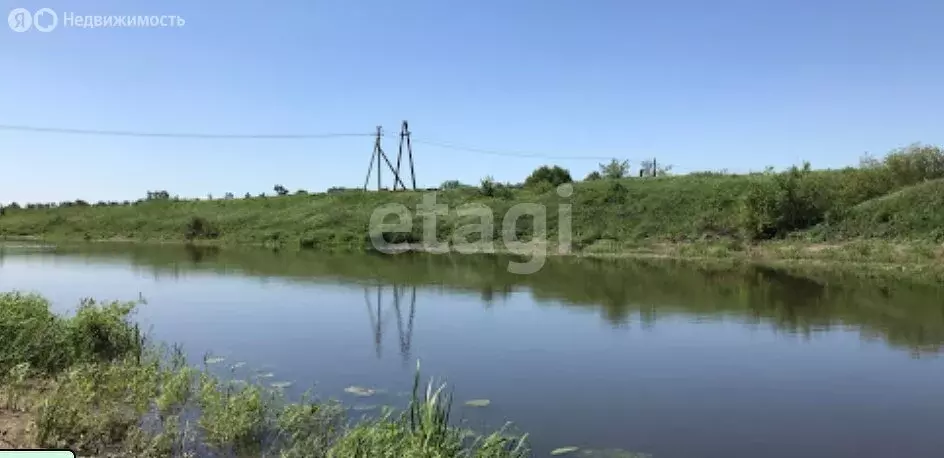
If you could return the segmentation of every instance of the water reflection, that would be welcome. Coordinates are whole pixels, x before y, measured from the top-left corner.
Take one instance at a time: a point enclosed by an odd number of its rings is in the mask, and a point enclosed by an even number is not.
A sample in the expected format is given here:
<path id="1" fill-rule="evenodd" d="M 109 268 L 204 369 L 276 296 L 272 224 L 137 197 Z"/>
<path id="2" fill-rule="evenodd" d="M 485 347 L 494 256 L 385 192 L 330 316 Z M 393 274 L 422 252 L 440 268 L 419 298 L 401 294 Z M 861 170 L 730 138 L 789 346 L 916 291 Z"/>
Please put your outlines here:
<path id="1" fill-rule="evenodd" d="M 404 365 L 408 364 L 411 358 L 411 353 L 413 329 L 416 310 L 416 286 L 409 287 L 410 291 L 409 308 L 407 312 L 407 317 L 404 325 L 404 309 L 400 308 L 405 298 L 407 288 L 397 284 L 389 285 L 392 289 L 392 308 L 384 309 L 384 294 L 385 286 L 381 284 L 374 287 L 376 291 L 376 301 L 371 300 L 370 287 L 364 286 L 364 297 L 374 338 L 374 344 L 377 358 L 382 359 L 382 346 L 385 327 L 391 314 L 395 315 L 399 344 L 399 349 Z"/>
<path id="2" fill-rule="evenodd" d="M 400 317 L 406 337 L 415 303 L 410 302 L 411 311 L 407 314 L 403 295 L 408 288 L 429 287 L 474 292 L 486 307 L 519 291 L 528 291 L 538 304 L 596 309 L 602 318 L 613 327 L 627 327 L 636 316 L 643 327 L 652 328 L 663 318 L 682 314 L 697 320 L 735 319 L 756 325 L 772 325 L 776 330 L 806 336 L 837 327 L 854 327 L 866 340 L 879 336 L 891 345 L 908 348 L 917 354 L 936 353 L 944 342 L 944 288 L 940 285 L 919 285 L 879 279 L 858 279 L 836 273 L 791 272 L 749 265 L 718 268 L 667 261 L 644 261 L 585 259 L 549 259 L 544 268 L 533 276 L 508 274 L 505 260 L 499 257 L 443 255 L 410 255 L 293 253 L 190 247 L 88 245 L 80 247 L 58 247 L 59 254 L 83 258 L 88 262 L 127 262 L 151 272 L 155 279 L 169 275 L 175 278 L 202 272 L 246 275 L 265 281 L 270 278 L 296 282 L 334 284 L 369 284 L 376 288 L 392 288 L 398 291 L 390 305 L 370 304 L 375 316 L 377 308 L 391 307 Z M 383 324 L 381 317 L 372 328 Z"/>

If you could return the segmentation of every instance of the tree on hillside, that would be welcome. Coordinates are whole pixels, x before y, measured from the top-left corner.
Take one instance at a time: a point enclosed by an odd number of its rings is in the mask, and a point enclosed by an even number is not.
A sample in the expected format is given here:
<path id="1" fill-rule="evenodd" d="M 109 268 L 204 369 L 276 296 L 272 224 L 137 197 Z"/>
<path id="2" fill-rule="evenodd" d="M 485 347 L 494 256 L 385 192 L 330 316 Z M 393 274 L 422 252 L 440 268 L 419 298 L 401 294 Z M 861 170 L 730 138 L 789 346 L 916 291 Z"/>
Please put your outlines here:
<path id="1" fill-rule="evenodd" d="M 570 183 L 573 181 L 569 171 L 558 166 L 545 166 L 537 168 L 525 181 L 524 185 L 528 187 L 538 186 L 545 183 L 555 187 L 559 186 L 565 183 Z"/>
<path id="2" fill-rule="evenodd" d="M 481 180 L 480 191 L 484 196 L 502 198 L 510 198 L 512 195 L 512 191 L 509 185 L 496 181 L 490 174 Z"/>
<path id="3" fill-rule="evenodd" d="M 288 189 L 283 186 L 279 184 L 276 184 L 273 189 L 276 193 L 277 195 L 282 196 L 286 195 L 289 193 Z"/>
<path id="4" fill-rule="evenodd" d="M 660 176 L 664 176 L 668 175 L 673 166 L 669 165 L 662 165 L 658 164 L 654 158 L 653 160 L 646 160 L 642 161 L 641 166 L 640 174 L 643 176 L 653 177 Z"/>
<path id="5" fill-rule="evenodd" d="M 883 165 L 882 162 L 869 153 L 867 152 L 860 157 L 859 162 L 859 167 L 865 169 L 875 169 L 880 167 Z"/>
<path id="6" fill-rule="evenodd" d="M 919 183 L 925 181 L 944 177 L 944 149 L 936 146 L 914 144 L 907 147 L 894 150 L 887 154 L 883 162 L 897 185 L 901 186 Z"/>
<path id="7" fill-rule="evenodd" d="M 602 179 L 602 177 L 599 171 L 594 171 L 590 173 L 584 178 L 584 181 L 594 181 Z"/>
<path id="8" fill-rule="evenodd" d="M 608 164 L 599 164 L 600 173 L 604 178 L 611 179 L 616 179 L 623 178 L 629 175 L 630 170 L 629 161 L 627 160 L 620 161 L 614 158 Z"/>
<path id="9" fill-rule="evenodd" d="M 224 199 L 227 200 L 231 200 L 235 198 L 234 194 L 230 192 L 228 192 L 224 194 Z"/>
<path id="10" fill-rule="evenodd" d="M 250 199 L 252 198 L 251 194 L 247 192 L 244 197 L 246 199 Z"/>
<path id="11" fill-rule="evenodd" d="M 146 200 L 150 201 L 151 200 L 169 200 L 170 196 L 167 190 L 160 190 L 158 191 L 148 191 L 147 194 Z"/>

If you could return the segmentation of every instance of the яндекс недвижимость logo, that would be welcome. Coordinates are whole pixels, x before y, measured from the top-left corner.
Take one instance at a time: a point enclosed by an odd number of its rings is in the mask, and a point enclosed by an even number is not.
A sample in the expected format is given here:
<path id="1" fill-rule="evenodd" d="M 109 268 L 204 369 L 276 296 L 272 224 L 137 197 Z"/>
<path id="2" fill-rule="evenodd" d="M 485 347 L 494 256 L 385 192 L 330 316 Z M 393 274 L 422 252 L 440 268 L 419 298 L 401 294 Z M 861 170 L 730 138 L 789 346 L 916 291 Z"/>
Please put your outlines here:
<path id="1" fill-rule="evenodd" d="M 40 8 L 33 12 L 25 8 L 15 8 L 9 12 L 8 21 L 11 30 L 19 33 L 28 32 L 33 29 L 42 32 L 51 32 L 61 25 L 64 28 L 94 29 L 129 28 L 182 28 L 186 22 L 180 15 L 105 15 L 95 14 L 91 15 L 79 14 L 69 11 L 59 13 L 49 8 Z"/>
<path id="2" fill-rule="evenodd" d="M 34 28 L 41 32 L 49 32 L 53 30 L 58 26 L 59 20 L 57 13 L 49 8 L 41 8 L 33 12 L 23 8 L 16 8 L 11 11 L 8 16 L 8 23 L 11 29 L 16 32 L 26 32 Z"/>

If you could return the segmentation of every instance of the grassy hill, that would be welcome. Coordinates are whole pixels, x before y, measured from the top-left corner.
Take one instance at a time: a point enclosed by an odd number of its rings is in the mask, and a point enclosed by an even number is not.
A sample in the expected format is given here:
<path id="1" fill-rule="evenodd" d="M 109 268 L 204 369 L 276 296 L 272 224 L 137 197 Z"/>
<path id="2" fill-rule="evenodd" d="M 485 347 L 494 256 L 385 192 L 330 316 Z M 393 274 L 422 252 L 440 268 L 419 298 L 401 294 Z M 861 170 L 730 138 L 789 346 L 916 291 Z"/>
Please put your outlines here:
<path id="1" fill-rule="evenodd" d="M 944 240 L 944 179 L 937 179 L 908 187 L 862 203 L 852 208 L 842 221 L 834 226 L 820 229 L 833 238 L 858 238 L 908 239 L 916 237 L 923 237 L 937 241 Z"/>
<path id="2" fill-rule="evenodd" d="M 498 241 L 513 230 L 521 240 L 529 240 L 536 232 L 533 218 L 523 217 L 512 227 L 503 227 L 503 217 L 515 204 L 536 203 L 546 207 L 547 239 L 553 244 L 561 230 L 558 212 L 562 205 L 571 205 L 573 238 L 577 249 L 604 242 L 630 244 L 697 241 L 722 239 L 747 242 L 800 237 L 839 241 L 851 238 L 887 238 L 943 242 L 941 203 L 944 195 L 944 149 L 917 145 L 891 152 L 885 158 L 838 170 L 812 170 L 808 164 L 785 171 L 738 175 L 711 173 L 645 178 L 602 178 L 573 183 L 573 195 L 560 197 L 554 185 L 569 181 L 569 174 L 558 168 L 559 175 L 540 168 L 521 185 L 508 185 L 484 181 L 480 187 L 450 185 L 436 193 L 437 203 L 448 205 L 449 214 L 438 216 L 437 240 L 449 240 L 465 225 L 482 222 L 479 218 L 462 217 L 455 211 L 462 205 L 485 205 L 495 216 L 492 236 Z M 79 240 L 189 241 L 228 244 L 258 244 L 290 247 L 367 249 L 370 245 L 368 231 L 373 211 L 387 204 L 402 204 L 412 212 L 413 229 L 386 234 L 389 241 L 423 241 L 423 216 L 418 207 L 430 192 L 366 192 L 359 190 L 341 190 L 326 193 L 184 201 L 163 193 L 150 193 L 149 198 L 135 202 L 90 204 L 80 201 L 7 207 L 0 218 L 0 236 Z"/>

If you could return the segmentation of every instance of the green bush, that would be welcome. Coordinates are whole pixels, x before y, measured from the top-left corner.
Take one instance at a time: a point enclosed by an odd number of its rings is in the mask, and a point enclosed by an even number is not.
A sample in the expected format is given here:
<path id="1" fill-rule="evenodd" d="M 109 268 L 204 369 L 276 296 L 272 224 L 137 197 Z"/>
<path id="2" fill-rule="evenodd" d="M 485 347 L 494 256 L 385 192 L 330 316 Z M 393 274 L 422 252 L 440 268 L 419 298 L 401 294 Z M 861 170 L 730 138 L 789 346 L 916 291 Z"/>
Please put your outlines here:
<path id="1" fill-rule="evenodd" d="M 910 146 L 893 151 L 886 156 L 884 164 L 897 186 L 905 186 L 919 183 L 923 181 L 944 178 L 944 149 L 934 146 L 915 144 Z"/>
<path id="2" fill-rule="evenodd" d="M 148 410 L 150 400 L 155 394 L 155 375 L 154 366 L 141 365 L 131 361 L 109 364 L 77 365 L 63 375 L 38 409 L 37 424 L 37 441 L 40 446 L 51 448 L 71 448 L 86 456 L 98 456 L 115 448 L 117 444 L 123 443 Z"/>
<path id="3" fill-rule="evenodd" d="M 79 363 L 112 361 L 127 357 L 140 357 L 144 342 L 137 326 L 128 319 L 135 304 L 114 302 L 106 304 L 98 304 L 90 300 L 82 301 L 74 317 L 66 319 L 52 314 L 48 301 L 39 296 L 16 293 L 0 294 L 0 354 L 0 377 L 15 366 L 24 363 L 37 371 L 54 374 Z"/>
<path id="4" fill-rule="evenodd" d="M 534 187 L 542 185 L 548 185 L 556 187 L 566 183 L 571 183 L 573 180 L 568 170 L 562 168 L 558 166 L 549 166 L 545 165 L 537 169 L 528 176 L 523 184 L 527 187 Z"/>
<path id="5" fill-rule="evenodd" d="M 881 162 L 867 157 L 861 161 L 861 167 L 813 173 L 807 162 L 801 170 L 796 167 L 782 173 L 769 173 L 757 177 L 743 198 L 740 217 L 742 230 L 747 238 L 759 240 L 781 237 L 793 232 L 808 229 L 822 223 L 831 226 L 840 224 L 851 215 L 856 206 L 904 188 L 944 177 L 944 151 L 940 147 L 913 145 L 890 152 Z M 876 224 L 888 223 L 892 214 L 876 215 Z"/>
<path id="6" fill-rule="evenodd" d="M 120 359 L 127 356 L 140 357 L 143 349 L 143 336 L 137 325 L 128 319 L 137 304 L 115 302 L 104 304 L 97 304 L 94 300 L 85 299 L 80 304 L 74 317 L 66 321 L 66 338 L 73 352 L 72 363 L 107 362 Z"/>
<path id="7" fill-rule="evenodd" d="M 487 197 L 492 197 L 496 198 L 509 199 L 513 197 L 513 193 L 510 187 L 505 184 L 497 182 L 490 176 L 482 178 L 480 190 L 481 194 Z"/>
<path id="8" fill-rule="evenodd" d="M 196 216 L 192 216 L 184 230 L 184 236 L 188 241 L 192 241 L 196 239 L 215 239 L 219 237 L 220 233 L 209 221 L 202 217 Z"/>
<path id="9" fill-rule="evenodd" d="M 459 180 L 447 180 L 440 185 L 440 189 L 444 190 L 455 189 L 459 189 L 465 187 Z"/>
<path id="10" fill-rule="evenodd" d="M 247 385 L 237 389 L 229 389 L 218 380 L 208 374 L 202 374 L 197 399 L 201 412 L 199 426 L 208 444 L 221 451 L 249 453 L 259 456 L 265 434 L 270 428 L 269 424 L 271 400 L 264 390 L 256 385 Z"/>
<path id="11" fill-rule="evenodd" d="M 614 180 L 608 185 L 606 193 L 605 202 L 612 204 L 625 204 L 627 200 L 628 190 L 625 186 L 618 181 Z"/>
<path id="12" fill-rule="evenodd" d="M 806 181 L 811 173 L 810 163 L 805 163 L 802 169 L 795 167 L 784 173 L 773 175 L 772 179 L 759 178 L 752 183 L 743 199 L 741 214 L 742 229 L 746 237 L 753 240 L 759 240 L 785 236 L 789 232 L 811 227 L 821 222 L 825 217 L 825 208 L 816 204 L 824 205 L 819 198 L 821 190 Z"/>
<path id="13" fill-rule="evenodd" d="M 50 303 L 40 296 L 17 293 L 0 293 L 0 368 L 0 377 L 4 376 L 13 368 L 22 363 L 28 364 L 33 369 L 46 372 L 57 372 L 70 365 L 72 355 L 66 341 L 65 325 L 62 319 L 52 314 L 50 310 Z"/>

